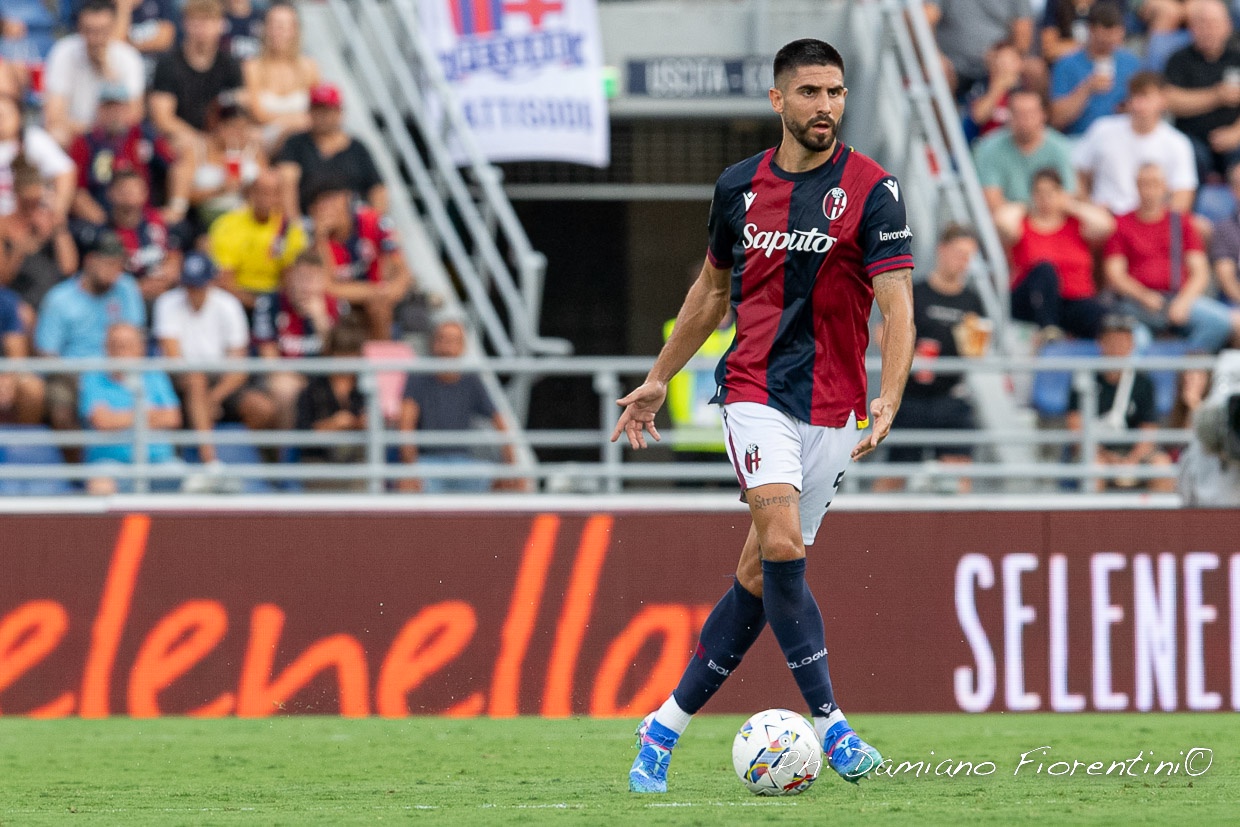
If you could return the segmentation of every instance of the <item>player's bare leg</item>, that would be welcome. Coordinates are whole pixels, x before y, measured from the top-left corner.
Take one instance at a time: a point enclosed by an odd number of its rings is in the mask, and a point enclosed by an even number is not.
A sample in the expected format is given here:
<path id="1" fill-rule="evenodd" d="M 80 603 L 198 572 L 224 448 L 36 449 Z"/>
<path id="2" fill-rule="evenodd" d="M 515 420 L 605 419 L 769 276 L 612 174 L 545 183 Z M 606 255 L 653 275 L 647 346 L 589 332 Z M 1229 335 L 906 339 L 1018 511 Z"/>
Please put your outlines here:
<path id="1" fill-rule="evenodd" d="M 823 740 L 824 752 L 831 767 L 845 779 L 855 783 L 875 769 L 882 760 L 878 752 L 858 737 L 835 702 L 829 674 L 824 628 L 821 613 L 805 579 L 806 559 L 800 512 L 800 493 L 795 486 L 785 483 L 772 483 L 749 489 L 747 497 L 761 554 L 762 592 L 765 615 L 814 719 L 816 731 Z"/>

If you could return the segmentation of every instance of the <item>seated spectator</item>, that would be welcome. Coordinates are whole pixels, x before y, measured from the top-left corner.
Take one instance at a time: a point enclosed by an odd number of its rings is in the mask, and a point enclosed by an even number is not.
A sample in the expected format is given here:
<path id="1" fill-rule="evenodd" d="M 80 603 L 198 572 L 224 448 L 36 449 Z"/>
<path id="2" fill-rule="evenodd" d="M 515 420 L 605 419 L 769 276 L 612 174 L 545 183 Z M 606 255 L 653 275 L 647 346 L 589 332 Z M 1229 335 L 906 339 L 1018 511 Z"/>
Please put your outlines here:
<path id="1" fill-rule="evenodd" d="M 363 315 L 370 339 L 387 340 L 392 338 L 395 307 L 412 291 L 413 278 L 401 254 L 399 243 L 389 221 L 372 208 L 356 204 L 342 177 L 328 176 L 320 179 L 310 206 L 315 248 L 325 260 L 335 265 L 328 292 L 349 302 L 353 310 Z"/>
<path id="2" fill-rule="evenodd" d="M 331 432 L 361 431 L 366 429 L 366 398 L 359 388 L 355 372 L 348 371 L 337 374 L 317 374 L 310 377 L 297 402 L 296 427 L 302 431 Z M 339 358 L 358 358 L 362 357 L 365 332 L 356 319 L 347 316 L 327 334 L 324 356 Z M 361 445 L 339 445 L 335 446 L 304 446 L 300 452 L 300 461 L 318 463 L 361 463 L 365 457 L 365 447 Z M 310 490 L 364 490 L 364 480 L 308 480 L 305 487 Z"/>
<path id="3" fill-rule="evenodd" d="M 78 269 L 79 259 L 77 247 L 65 224 L 57 215 L 51 204 L 51 196 L 38 171 L 23 161 L 17 161 L 13 168 L 16 209 L 12 214 L 0 219 L 0 285 L 6 285 L 18 294 L 23 303 L 22 308 L 27 328 L 33 327 L 34 309 L 40 305 L 48 291 Z"/>
<path id="4" fill-rule="evenodd" d="M 13 166 L 19 157 L 36 170 L 51 189 L 51 207 L 61 221 L 67 216 L 74 193 L 76 174 L 73 162 L 47 132 L 35 125 L 23 126 L 21 107 L 13 98 L 0 98 L 0 216 L 7 216 L 15 210 L 13 178 Z"/>
<path id="5" fill-rule="evenodd" d="M 29 373 L 0 372 L 0 424 L 16 423 L 35 424 L 42 421 L 45 408 L 45 383 L 39 376 Z M 21 302 L 18 296 L 8 289 L 0 287 L 0 358 L 0 364 L 5 359 L 16 359 L 29 357 L 29 341 L 28 328 L 19 310 Z"/>
<path id="6" fill-rule="evenodd" d="M 1094 458 L 1096 464 L 1108 466 L 1114 469 L 1114 476 L 1101 482 L 1104 486 L 1122 489 L 1145 488 L 1150 491 L 1167 492 L 1174 491 L 1175 478 L 1151 480 L 1146 486 L 1128 474 L 1125 470 L 1146 466 L 1171 466 L 1171 458 L 1150 440 L 1133 444 L 1109 442 L 1107 436 L 1133 430 L 1153 430 L 1158 427 L 1153 383 L 1145 374 L 1130 369 L 1122 371 L 1104 371 L 1094 375 L 1099 419 L 1094 426 L 1101 439 Z M 1118 314 L 1110 314 L 1103 320 L 1099 343 L 1102 356 L 1115 358 L 1131 356 L 1135 349 L 1134 332 L 1137 320 Z M 1083 425 L 1079 395 L 1074 388 L 1070 396 L 1067 423 L 1068 429 L 1079 432 Z"/>
<path id="7" fill-rule="evenodd" d="M 218 361 L 244 358 L 248 355 L 249 328 L 243 307 L 233 295 L 213 285 L 216 274 L 215 265 L 203 253 L 191 252 L 185 258 L 180 277 L 180 285 L 156 299 L 153 314 L 153 332 L 165 357 L 199 361 Z M 243 372 L 219 373 L 194 372 L 177 375 L 175 383 L 184 402 L 189 424 L 198 433 L 210 433 L 218 422 L 240 422 L 253 431 L 270 427 L 274 413 L 273 401 Z M 217 461 L 214 444 L 204 443 L 199 446 L 199 458 L 208 465 Z"/>
<path id="8" fill-rule="evenodd" d="M 131 431 L 134 427 L 135 402 L 133 392 L 124 373 L 87 372 L 82 375 L 79 394 L 79 413 L 82 421 L 89 429 L 99 431 Z M 157 430 L 174 430 L 180 428 L 182 420 L 180 405 L 167 374 L 159 371 L 143 371 L 141 378 L 149 428 Z M 132 490 L 132 481 L 104 475 L 107 465 L 128 465 L 134 462 L 132 440 L 120 444 L 90 445 L 85 450 L 85 462 L 99 466 L 87 483 L 87 494 L 105 495 Z M 128 323 L 114 323 L 106 330 L 106 353 L 109 358 L 141 358 L 145 351 L 143 334 L 138 327 Z M 152 442 L 147 445 L 147 461 L 152 464 L 167 463 L 175 460 L 174 448 L 168 443 Z"/>
<path id="9" fill-rule="evenodd" d="M 1227 8 L 1220 0 L 1192 0 L 1188 7 L 1188 19 L 1193 43 L 1170 56 L 1166 68 L 1168 109 L 1175 117 L 1175 127 L 1187 135 L 1193 143 L 1198 167 L 1198 179 L 1204 184 L 1222 177 L 1240 158 L 1240 45 L 1232 38 L 1233 28 Z"/>
<path id="10" fill-rule="evenodd" d="M 137 279 L 144 299 L 149 303 L 176 285 L 182 253 L 189 241 L 186 230 L 180 226 L 168 228 L 159 213 L 150 206 L 148 186 L 142 177 L 134 171 L 122 170 L 115 175 L 108 190 L 111 207 L 106 227 L 115 232 L 127 250 L 126 271 Z"/>
<path id="11" fill-rule="evenodd" d="M 1188 369 L 1178 373 L 1173 405 L 1167 419 L 1166 427 L 1170 429 L 1188 429 L 1193 427 L 1196 413 L 1211 392 L 1213 381 L 1212 373 L 1204 369 Z M 1183 453 L 1184 446 L 1179 445 L 1168 448 L 1168 453 L 1173 461 L 1178 461 Z"/>
<path id="12" fill-rule="evenodd" d="M 224 27 L 223 11 L 220 0 L 186 0 L 183 9 L 183 36 L 179 46 L 163 54 L 157 62 L 151 87 L 150 103 L 151 119 L 162 134 L 172 139 L 179 155 L 187 155 L 198 151 L 207 129 L 207 114 L 211 106 L 223 93 L 241 91 L 243 84 L 240 65 L 219 47 Z"/>
<path id="13" fill-rule="evenodd" d="M 250 119 L 234 93 L 226 93 L 213 106 L 213 111 L 208 120 L 209 131 L 193 173 L 190 201 L 195 209 L 198 223 L 208 228 L 219 216 L 242 207 L 246 201 L 242 193 L 268 165 L 264 150 L 254 136 Z"/>
<path id="14" fill-rule="evenodd" d="M 487 418 L 497 431 L 506 432 L 510 429 L 505 419 L 493 405 L 478 375 L 473 373 L 444 372 L 439 374 L 411 373 L 407 379 L 400 417 L 400 430 L 404 432 L 423 431 L 463 431 L 471 429 L 474 418 Z M 497 479 L 493 484 L 485 478 L 430 478 L 401 480 L 397 488 L 410 492 L 443 493 L 447 492 L 480 493 L 492 487 L 498 490 L 524 490 L 526 483 L 523 479 Z M 467 448 L 437 445 L 433 446 L 402 445 L 400 450 L 402 462 L 426 465 L 467 465 L 482 462 Z M 465 353 L 466 341 L 464 328 L 460 322 L 448 320 L 437 325 L 433 334 L 432 355 L 438 358 L 461 358 Z M 510 442 L 502 446 L 503 461 L 509 464 L 516 464 L 516 454 Z"/>
<path id="15" fill-rule="evenodd" d="M 222 47 L 233 59 L 240 63 L 257 56 L 260 52 L 263 27 L 263 13 L 249 0 L 224 0 L 225 23 Z"/>
<path id="16" fill-rule="evenodd" d="M 117 10 L 116 39 L 128 42 L 142 55 L 148 78 L 153 72 L 157 57 L 174 46 L 177 23 L 180 18 L 175 0 L 115 0 Z"/>
<path id="17" fill-rule="evenodd" d="M 39 308 L 34 340 L 39 355 L 66 358 L 102 356 L 108 327 L 121 321 L 140 328 L 145 325 L 146 311 L 136 280 L 123 270 L 127 252 L 121 240 L 112 231 L 98 234 L 83 260 L 81 272 L 74 277 L 55 286 L 48 292 Z M 76 376 L 50 376 L 47 381 L 49 415 L 53 427 L 71 430 L 77 426 Z"/>
<path id="18" fill-rule="evenodd" d="M 95 224 L 106 223 L 109 207 L 107 192 L 115 174 L 122 170 L 132 171 L 141 177 L 149 189 L 155 174 L 170 182 L 169 205 L 164 211 L 164 219 L 176 224 L 186 216 L 183 204 L 177 209 L 179 198 L 182 203 L 189 194 L 176 182 L 185 177 L 171 172 L 177 162 L 170 143 L 158 134 L 149 123 L 134 120 L 135 110 L 130 104 L 128 89 L 121 85 L 108 83 L 101 88 L 96 120 L 90 131 L 78 136 L 70 147 L 69 154 L 77 168 L 77 189 L 73 197 L 71 214 L 76 218 Z"/>
<path id="19" fill-rule="evenodd" d="M 265 17 L 260 54 L 242 64 L 247 96 L 255 119 L 263 129 L 264 141 L 267 148 L 279 148 L 289 135 L 304 132 L 310 128 L 309 110 L 310 106 L 309 90 L 319 84 L 319 69 L 314 59 L 302 53 L 300 23 L 295 7 L 282 2 L 271 6 Z"/>
<path id="20" fill-rule="evenodd" d="M 136 108 L 135 121 L 141 120 L 141 103 L 145 90 L 145 70 L 140 53 L 127 43 L 112 38 L 117 26 L 117 12 L 110 0 L 86 0 L 78 14 L 77 33 L 60 39 L 49 54 L 44 75 L 45 94 L 44 115 L 46 128 L 62 146 L 69 146 L 77 135 L 86 132 L 95 121 L 100 90 L 104 83 L 120 83 L 129 90 L 131 105 Z"/>
<path id="21" fill-rule="evenodd" d="M 974 150 L 975 163 L 986 200 L 992 214 L 1006 203 L 1027 204 L 1030 199 L 1033 176 L 1039 169 L 1050 168 L 1059 171 L 1065 183 L 1075 181 L 1071 163 L 1071 144 L 1061 133 L 1047 126 L 1045 98 L 1030 90 L 1016 89 L 1009 96 L 1011 119 L 1008 127 L 997 131 L 978 142 Z"/>
<path id="22" fill-rule="evenodd" d="M 993 44 L 1006 39 L 1015 44 L 1023 60 L 1024 84 L 1045 91 L 1046 65 L 1032 54 L 1034 30 L 1030 0 L 931 0 L 923 5 L 943 57 L 949 84 L 959 100 L 977 84 L 986 80 L 985 54 Z"/>
<path id="23" fill-rule="evenodd" d="M 1128 85 L 1129 94 L 1126 113 L 1097 119 L 1073 149 L 1073 163 L 1080 177 L 1082 193 L 1087 193 L 1090 200 L 1118 215 L 1136 210 L 1138 202 L 1136 187 L 1137 171 L 1146 162 L 1161 166 L 1172 190 L 1171 205 L 1176 212 L 1187 213 L 1192 210 L 1198 183 L 1192 143 L 1181 133 L 1163 120 L 1166 107 L 1163 79 L 1155 73 L 1142 71 L 1133 76 Z"/>
<path id="24" fill-rule="evenodd" d="M 1233 214 L 1228 218 L 1216 224 L 1211 246 L 1210 255 L 1220 291 L 1220 299 L 1234 307 L 1240 307 L 1240 226 L 1240 214 Z M 1232 168 L 1228 175 L 1232 193 L 1240 200 L 1240 165 Z"/>
<path id="25" fill-rule="evenodd" d="M 985 314 L 980 296 L 967 282 L 969 266 L 978 250 L 978 241 L 972 229 L 951 223 L 940 235 L 934 268 L 926 279 L 914 284 L 914 321 L 917 332 L 916 353 L 922 357 L 982 356 L 984 348 L 967 350 L 961 341 Z M 895 420 L 901 429 L 970 429 L 974 427 L 974 412 L 961 374 L 929 371 L 912 373 Z M 937 460 L 946 463 L 971 463 L 971 448 L 964 445 L 899 445 L 889 448 L 889 461 L 897 463 L 922 462 L 924 448 L 932 449 Z M 903 489 L 903 479 L 891 478 L 876 481 L 874 490 L 881 493 Z M 968 478 L 959 478 L 958 491 L 967 492 L 970 487 Z"/>
<path id="26" fill-rule="evenodd" d="M 280 183 L 276 172 L 269 170 L 260 174 L 247 189 L 247 205 L 222 216 L 210 226 L 209 245 L 211 254 L 220 270 L 219 285 L 240 299 L 247 308 L 253 308 L 258 296 L 277 291 L 281 272 L 307 247 L 306 234 L 299 221 L 293 220 L 280 212 Z"/>
<path id="27" fill-rule="evenodd" d="M 1116 231 L 1105 247 L 1104 273 L 1107 284 L 1120 298 L 1124 312 L 1134 316 L 1155 334 L 1184 335 L 1194 349 L 1214 354 L 1240 331 L 1240 313 L 1205 295 L 1210 286 L 1209 265 L 1201 242 L 1189 216 L 1169 211 L 1166 180 L 1159 165 L 1147 164 L 1139 169 L 1137 181 L 1139 204 L 1137 210 L 1118 217 Z"/>
<path id="28" fill-rule="evenodd" d="M 1045 340 L 1054 339 L 1063 332 L 1082 338 L 1095 339 L 1105 310 L 1098 298 L 1094 278 L 1094 247 L 1101 245 L 1115 231 L 1115 221 L 1105 209 L 1074 197 L 1065 190 L 1058 172 L 1048 167 L 1035 175 L 1032 199 L 1028 208 L 1008 204 L 995 215 L 996 227 L 1012 258 L 1011 312 L 1015 319 L 1037 323 Z"/>
<path id="29" fill-rule="evenodd" d="M 988 78 L 985 84 L 979 84 L 970 92 L 965 108 L 967 115 L 965 122 L 966 136 L 972 139 L 985 136 L 1007 125 L 1011 119 L 1009 96 L 1020 84 L 1021 60 L 1019 50 L 1009 41 L 1005 40 L 993 45 L 986 55 Z"/>
<path id="30" fill-rule="evenodd" d="M 1069 136 L 1081 135 L 1097 118 L 1114 114 L 1125 100 L 1128 80 L 1140 70 L 1140 59 L 1122 46 L 1125 34 L 1123 16 L 1120 7 L 1110 2 L 1099 2 L 1094 4 L 1089 14 L 1089 33 L 1085 48 L 1059 59 L 1051 73 L 1051 124 Z"/>
<path id="31" fill-rule="evenodd" d="M 286 210 L 304 215 L 309 209 L 312 184 L 325 175 L 342 175 L 349 189 L 356 197 L 364 200 L 381 215 L 388 211 L 388 195 L 369 150 L 343 130 L 342 100 L 339 91 L 334 85 L 321 84 L 310 90 L 310 131 L 290 136 L 274 160 L 286 187 Z"/>
<path id="32" fill-rule="evenodd" d="M 260 295 L 255 303 L 253 325 L 253 341 L 259 356 L 264 358 L 295 359 L 321 355 L 325 347 L 325 338 L 340 318 L 348 313 L 348 303 L 327 294 L 328 274 L 324 261 L 316 251 L 308 250 L 301 253 L 283 275 L 279 292 Z M 304 375 L 290 371 L 266 374 L 268 391 L 276 405 L 278 428 L 292 428 L 296 399 L 307 383 Z"/>
<path id="33" fill-rule="evenodd" d="M 1088 17 L 1091 9 L 1097 5 L 1097 0 L 1046 0 L 1041 24 L 1040 41 L 1042 55 L 1052 69 L 1060 59 L 1085 47 L 1088 36 Z"/>

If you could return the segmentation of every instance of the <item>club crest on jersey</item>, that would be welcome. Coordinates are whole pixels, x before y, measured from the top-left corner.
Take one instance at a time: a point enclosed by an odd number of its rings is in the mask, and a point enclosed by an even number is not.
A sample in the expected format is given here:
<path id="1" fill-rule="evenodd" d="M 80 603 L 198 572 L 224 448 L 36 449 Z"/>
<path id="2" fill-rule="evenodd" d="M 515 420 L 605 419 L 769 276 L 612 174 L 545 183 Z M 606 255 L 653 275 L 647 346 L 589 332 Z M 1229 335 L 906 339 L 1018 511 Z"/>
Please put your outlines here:
<path id="1" fill-rule="evenodd" d="M 756 472 L 760 466 L 761 460 L 758 446 L 755 444 L 750 444 L 746 449 L 744 458 L 746 473 L 751 474 Z"/>
<path id="2" fill-rule="evenodd" d="M 824 198 L 823 205 L 823 210 L 824 214 L 829 220 L 834 221 L 840 217 L 846 209 L 848 200 L 847 195 L 843 188 L 839 187 L 835 187 L 828 192 Z"/>

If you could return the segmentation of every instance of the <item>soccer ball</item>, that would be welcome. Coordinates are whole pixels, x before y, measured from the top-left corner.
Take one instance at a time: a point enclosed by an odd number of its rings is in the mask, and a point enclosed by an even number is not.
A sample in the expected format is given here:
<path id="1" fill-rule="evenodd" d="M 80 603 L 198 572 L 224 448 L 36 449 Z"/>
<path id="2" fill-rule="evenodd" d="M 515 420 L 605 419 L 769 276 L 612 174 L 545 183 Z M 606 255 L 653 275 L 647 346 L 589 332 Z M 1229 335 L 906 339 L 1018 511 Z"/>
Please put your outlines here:
<path id="1" fill-rule="evenodd" d="M 754 715 L 743 724 L 733 741 L 733 764 L 738 777 L 753 794 L 771 796 L 796 795 L 808 789 L 818 776 L 822 766 L 822 750 L 813 727 L 803 716 L 786 709 L 768 709 Z"/>

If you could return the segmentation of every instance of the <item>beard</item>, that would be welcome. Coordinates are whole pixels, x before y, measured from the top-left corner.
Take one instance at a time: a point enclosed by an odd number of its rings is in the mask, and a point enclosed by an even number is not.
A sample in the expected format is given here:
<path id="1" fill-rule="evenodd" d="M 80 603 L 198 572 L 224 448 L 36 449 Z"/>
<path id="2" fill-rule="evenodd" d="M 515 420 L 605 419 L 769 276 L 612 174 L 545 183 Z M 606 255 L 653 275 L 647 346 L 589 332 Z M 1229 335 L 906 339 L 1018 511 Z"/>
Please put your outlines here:
<path id="1" fill-rule="evenodd" d="M 821 116 L 812 119 L 801 125 L 785 118 L 784 123 L 790 133 L 804 148 L 813 152 L 823 152 L 830 148 L 836 139 L 838 124 L 828 116 Z M 826 124 L 830 127 L 826 132 L 821 134 L 811 131 L 813 127 L 820 124 Z"/>

